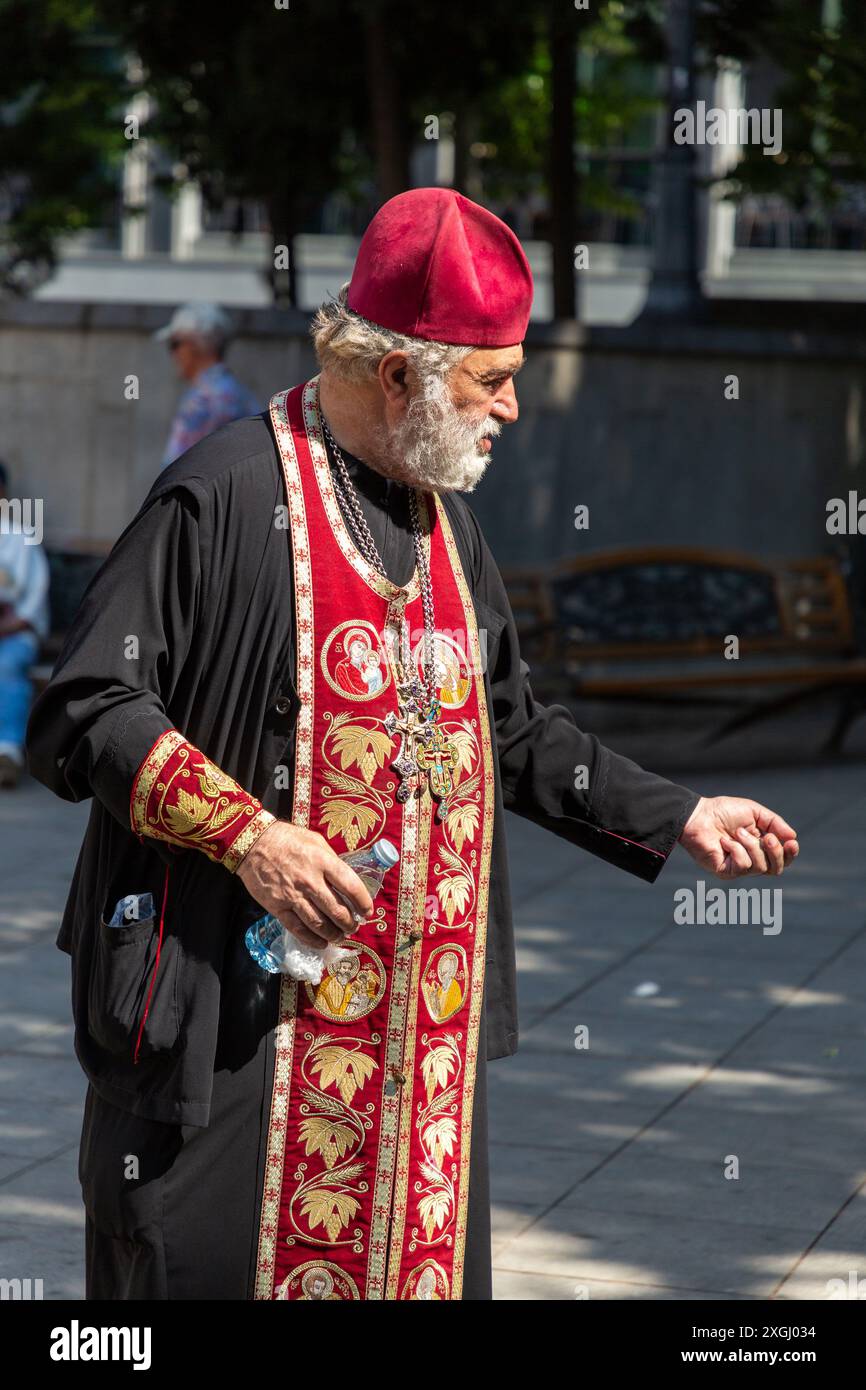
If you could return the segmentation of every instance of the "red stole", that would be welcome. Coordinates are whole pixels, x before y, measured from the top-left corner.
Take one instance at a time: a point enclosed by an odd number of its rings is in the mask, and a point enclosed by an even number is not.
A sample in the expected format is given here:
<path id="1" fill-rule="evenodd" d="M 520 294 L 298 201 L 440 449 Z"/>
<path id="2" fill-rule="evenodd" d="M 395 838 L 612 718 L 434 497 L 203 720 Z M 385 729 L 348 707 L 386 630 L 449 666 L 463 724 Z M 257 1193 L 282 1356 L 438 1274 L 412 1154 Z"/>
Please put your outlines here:
<path id="1" fill-rule="evenodd" d="M 375 901 L 374 917 L 348 940 L 358 955 L 315 987 L 282 978 L 255 1293 L 257 1299 L 460 1299 L 466 1227 L 472 1107 L 483 980 L 493 814 L 493 756 L 476 617 L 448 519 L 436 493 L 419 493 L 419 510 L 434 593 L 441 724 L 460 754 L 445 818 L 440 820 L 425 776 L 421 794 L 401 803 L 391 762 L 399 754 L 400 734 L 388 735 L 383 721 L 398 706 L 386 630 L 407 623 L 414 668 L 421 675 L 424 625 L 418 572 L 403 589 L 383 577 L 362 557 L 346 527 L 333 488 L 318 415 L 315 380 L 275 395 L 269 405 L 283 464 L 293 549 L 299 710 L 292 821 L 320 832 L 340 855 L 387 837 L 401 854 Z"/>

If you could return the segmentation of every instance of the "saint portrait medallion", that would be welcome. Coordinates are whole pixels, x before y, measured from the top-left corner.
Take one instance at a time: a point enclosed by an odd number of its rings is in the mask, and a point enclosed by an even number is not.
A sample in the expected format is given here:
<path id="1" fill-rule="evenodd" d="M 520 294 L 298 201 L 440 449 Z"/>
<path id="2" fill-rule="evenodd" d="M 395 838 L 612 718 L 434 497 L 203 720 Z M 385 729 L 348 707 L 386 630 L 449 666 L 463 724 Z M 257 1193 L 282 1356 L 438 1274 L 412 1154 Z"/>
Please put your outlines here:
<path id="1" fill-rule="evenodd" d="M 329 633 L 322 647 L 320 660 L 323 674 L 331 688 L 346 699 L 360 701 L 371 699 L 387 687 L 391 679 L 390 669 L 379 636 L 373 624 L 363 620 L 349 620 L 340 624 Z"/>

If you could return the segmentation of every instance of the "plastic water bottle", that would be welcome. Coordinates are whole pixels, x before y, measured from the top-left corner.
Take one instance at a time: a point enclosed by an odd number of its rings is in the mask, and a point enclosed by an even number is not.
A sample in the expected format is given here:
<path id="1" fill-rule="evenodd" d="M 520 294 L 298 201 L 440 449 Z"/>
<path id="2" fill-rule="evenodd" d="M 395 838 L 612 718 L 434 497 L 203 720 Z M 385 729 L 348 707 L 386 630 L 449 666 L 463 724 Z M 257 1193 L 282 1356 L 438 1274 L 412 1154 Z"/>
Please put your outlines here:
<path id="1" fill-rule="evenodd" d="M 340 856 L 359 876 L 374 899 L 381 887 L 386 872 L 398 863 L 399 855 L 393 844 L 385 839 L 380 839 L 365 850 L 351 852 Z"/>
<path id="2" fill-rule="evenodd" d="M 259 966 L 270 973 L 290 973 L 297 979 L 307 979 L 312 983 L 319 983 L 326 961 L 323 954 L 329 950 L 340 950 L 334 943 L 327 943 L 321 948 L 302 946 L 273 914 L 268 913 L 252 924 L 245 933 L 245 941 L 250 954 Z M 364 850 L 351 852 L 340 856 L 359 876 L 373 899 L 381 888 L 386 872 L 399 862 L 399 854 L 393 844 L 384 838 Z"/>
<path id="3" fill-rule="evenodd" d="M 131 894 L 120 899 L 117 903 L 112 917 L 108 925 L 112 928 L 118 928 L 142 922 L 154 916 L 154 906 L 152 894 L 148 892 L 139 895 Z"/>
<path id="4" fill-rule="evenodd" d="M 283 932 L 283 926 L 276 917 L 268 913 L 259 919 L 248 928 L 245 935 L 245 942 L 252 957 L 261 968 L 271 973 L 278 973 L 281 968 L 281 956 L 280 945 Z M 270 949 L 276 945 L 279 955 Z"/>

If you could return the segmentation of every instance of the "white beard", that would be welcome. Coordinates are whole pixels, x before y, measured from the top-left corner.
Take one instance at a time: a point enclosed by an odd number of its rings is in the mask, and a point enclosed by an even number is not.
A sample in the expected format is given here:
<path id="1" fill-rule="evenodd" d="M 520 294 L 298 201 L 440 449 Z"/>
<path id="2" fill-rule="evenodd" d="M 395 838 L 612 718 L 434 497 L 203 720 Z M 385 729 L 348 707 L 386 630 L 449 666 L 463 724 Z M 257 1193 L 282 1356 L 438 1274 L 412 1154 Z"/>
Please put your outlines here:
<path id="1" fill-rule="evenodd" d="M 491 415 L 478 423 L 469 421 L 454 405 L 447 385 L 441 377 L 422 379 L 420 392 L 410 402 L 403 420 L 393 427 L 379 425 L 376 431 L 375 446 L 378 470 L 387 476 L 410 486 L 437 492 L 457 490 L 473 492 L 491 460 L 491 453 L 479 447 L 484 436 L 499 437 L 503 423 Z"/>

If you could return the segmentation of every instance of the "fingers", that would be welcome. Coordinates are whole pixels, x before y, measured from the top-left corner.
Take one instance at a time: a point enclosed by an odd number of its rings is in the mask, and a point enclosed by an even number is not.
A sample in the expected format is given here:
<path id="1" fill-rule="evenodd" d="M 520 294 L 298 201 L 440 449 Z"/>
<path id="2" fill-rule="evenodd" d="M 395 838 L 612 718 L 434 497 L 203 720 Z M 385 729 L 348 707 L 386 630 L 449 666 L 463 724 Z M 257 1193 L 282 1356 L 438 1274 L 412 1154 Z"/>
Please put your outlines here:
<path id="1" fill-rule="evenodd" d="M 724 835 L 720 836 L 720 844 L 731 860 L 726 870 L 730 877 L 756 873 L 778 876 L 800 851 L 796 840 L 787 840 L 783 845 L 772 833 L 760 837 L 742 827 L 737 830 L 736 840 Z"/>
<path id="2" fill-rule="evenodd" d="M 355 932 L 360 924 L 356 919 L 355 910 L 348 907 L 345 901 L 340 898 L 332 891 L 327 882 L 323 881 L 321 886 L 318 890 L 314 890 L 314 905 L 329 921 L 337 926 L 341 935 L 349 935 Z"/>
<path id="3" fill-rule="evenodd" d="M 279 920 L 289 933 L 297 939 L 298 943 L 304 946 L 320 949 L 327 943 L 322 937 L 310 931 L 296 915 L 289 911 L 285 911 Z"/>
<path id="4" fill-rule="evenodd" d="M 315 938 L 313 944 L 320 946 L 329 942 L 337 942 L 342 940 L 346 934 L 343 928 L 331 918 L 328 912 L 319 908 L 314 890 L 311 890 L 309 899 L 298 898 L 293 902 L 292 913 L 306 930 Z M 279 918 L 286 925 L 284 918 Z"/>
<path id="5" fill-rule="evenodd" d="M 783 818 L 768 808 L 758 803 L 750 802 L 757 826 L 764 835 L 768 832 L 782 841 L 796 840 L 796 832 Z"/>
<path id="6" fill-rule="evenodd" d="M 768 863 L 768 872 L 772 875 L 779 875 L 783 872 L 785 865 L 785 857 L 783 844 L 773 835 L 764 835 L 763 844 Z"/>
<path id="7" fill-rule="evenodd" d="M 727 855 L 729 862 L 719 871 L 722 876 L 732 877 L 752 872 L 752 860 L 745 846 L 723 833 L 719 838 L 720 845 Z"/>
<path id="8" fill-rule="evenodd" d="M 365 919 L 373 911 L 373 900 L 359 875 L 336 854 L 331 852 L 324 866 L 325 887 L 335 890 L 348 901 L 352 912 L 360 912 Z"/>
<path id="9" fill-rule="evenodd" d="M 768 862 L 762 846 L 761 838 L 741 826 L 737 831 L 737 838 L 739 843 L 746 851 L 749 858 L 749 862 L 745 872 L 764 873 L 768 872 Z"/>

